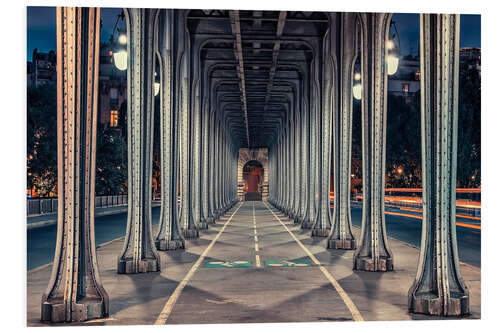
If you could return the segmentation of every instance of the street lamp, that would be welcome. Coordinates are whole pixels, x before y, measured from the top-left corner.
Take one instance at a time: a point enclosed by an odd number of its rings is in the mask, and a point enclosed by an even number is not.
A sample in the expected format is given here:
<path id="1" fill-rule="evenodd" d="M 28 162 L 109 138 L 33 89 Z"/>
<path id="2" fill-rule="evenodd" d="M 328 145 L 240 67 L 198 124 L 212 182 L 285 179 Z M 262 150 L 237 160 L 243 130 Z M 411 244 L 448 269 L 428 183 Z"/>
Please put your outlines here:
<path id="1" fill-rule="evenodd" d="M 158 77 L 156 70 L 154 73 L 154 96 L 157 96 L 159 92 L 160 88 L 159 75 Z"/>
<path id="2" fill-rule="evenodd" d="M 400 44 L 400 40 L 395 21 L 391 21 L 390 26 L 394 26 L 394 31 L 395 31 L 393 35 L 389 37 L 388 41 L 386 43 L 386 47 L 388 51 L 387 53 L 387 57 L 386 61 L 387 65 L 387 71 L 388 75 L 394 75 L 397 71 L 399 62 Z M 398 45 L 396 48 L 395 40 L 397 36 L 398 41 Z"/>
<path id="3" fill-rule="evenodd" d="M 127 54 L 126 48 L 127 38 L 125 34 L 120 34 L 119 38 L 118 39 L 118 46 L 115 52 L 113 52 L 113 58 L 115 66 L 120 70 L 126 70 L 127 68 L 128 59 Z"/>
<path id="4" fill-rule="evenodd" d="M 117 28 L 118 23 L 121 19 L 122 22 L 125 18 L 123 10 L 117 17 L 112 33 L 110 37 L 110 44 L 115 45 L 115 49 L 113 52 L 113 61 L 115 65 L 118 69 L 122 71 L 127 69 L 128 61 L 126 45 L 127 47 L 127 38 L 126 29 L 120 30 L 122 29 Z M 119 35 L 116 44 L 114 41 L 114 35 L 117 30 Z"/>
<path id="5" fill-rule="evenodd" d="M 354 67 L 354 73 L 355 71 L 354 77 L 352 90 L 353 96 L 356 100 L 361 100 L 362 96 L 362 86 L 361 81 L 360 66 L 358 62 L 357 62 Z"/>

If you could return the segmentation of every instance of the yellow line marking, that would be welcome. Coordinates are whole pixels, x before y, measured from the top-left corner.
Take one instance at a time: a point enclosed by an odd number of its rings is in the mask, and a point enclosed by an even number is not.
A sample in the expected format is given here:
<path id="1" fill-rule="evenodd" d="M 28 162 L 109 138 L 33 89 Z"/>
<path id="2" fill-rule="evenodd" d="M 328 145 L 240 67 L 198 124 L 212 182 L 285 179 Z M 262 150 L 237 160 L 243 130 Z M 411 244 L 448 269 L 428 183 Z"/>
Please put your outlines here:
<path id="1" fill-rule="evenodd" d="M 258 252 L 259 251 L 259 247 L 257 241 L 255 244 L 255 251 Z"/>
<path id="2" fill-rule="evenodd" d="M 258 242 L 258 239 L 256 235 L 254 237 L 254 241 L 257 242 Z"/>
<path id="3" fill-rule="evenodd" d="M 266 202 L 263 202 L 267 208 L 281 224 L 291 236 L 298 244 L 310 258 L 319 268 L 330 282 L 338 293 L 348 308 L 351 313 L 354 320 L 357 321 L 365 321 L 356 306 L 348 295 L 340 285 L 335 279 L 328 271 L 327 269 L 322 266 L 320 262 L 302 243 L 289 229 L 273 211 L 269 207 Z"/>
<path id="4" fill-rule="evenodd" d="M 161 325 L 165 324 L 169 317 L 182 291 L 203 261 L 212 247 L 218 239 L 232 219 L 235 214 L 236 214 L 243 204 L 242 202 L 229 218 L 218 233 L 198 259 L 186 275 L 180 282 L 168 300 L 158 317 L 154 324 L 155 325 Z"/>
<path id="5" fill-rule="evenodd" d="M 256 265 L 257 267 L 261 267 L 260 258 L 260 257 L 257 253 L 256 256 Z"/>

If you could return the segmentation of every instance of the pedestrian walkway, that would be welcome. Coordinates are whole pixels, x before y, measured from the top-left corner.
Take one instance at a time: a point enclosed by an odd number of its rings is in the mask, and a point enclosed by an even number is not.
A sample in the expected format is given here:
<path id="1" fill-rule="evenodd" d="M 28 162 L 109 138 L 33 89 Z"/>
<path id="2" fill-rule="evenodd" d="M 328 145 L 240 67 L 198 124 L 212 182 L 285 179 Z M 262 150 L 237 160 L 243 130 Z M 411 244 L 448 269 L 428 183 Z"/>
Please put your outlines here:
<path id="1" fill-rule="evenodd" d="M 388 239 L 395 255 L 395 271 L 382 273 L 352 271 L 353 251 L 327 250 L 325 244 L 326 238 L 311 238 L 308 231 L 302 229 L 265 202 L 244 202 L 236 205 L 214 225 L 202 232 L 199 239 L 187 240 L 187 251 L 160 252 L 162 269 L 159 273 L 116 275 L 116 258 L 122 246 L 123 237 L 100 247 L 97 251 L 102 282 L 110 298 L 110 317 L 83 323 L 72 323 L 72 325 L 177 324 L 274 322 L 296 322 L 429 319 L 436 318 L 422 315 L 409 314 L 407 308 L 407 292 L 415 275 L 419 250 L 398 240 Z M 41 297 L 49 279 L 51 266 L 28 273 L 28 326 L 46 326 L 39 321 Z M 472 318 L 480 318 L 480 270 L 462 263 L 461 270 L 470 292 Z M 360 229 L 354 227 L 354 232 L 357 237 Z"/>

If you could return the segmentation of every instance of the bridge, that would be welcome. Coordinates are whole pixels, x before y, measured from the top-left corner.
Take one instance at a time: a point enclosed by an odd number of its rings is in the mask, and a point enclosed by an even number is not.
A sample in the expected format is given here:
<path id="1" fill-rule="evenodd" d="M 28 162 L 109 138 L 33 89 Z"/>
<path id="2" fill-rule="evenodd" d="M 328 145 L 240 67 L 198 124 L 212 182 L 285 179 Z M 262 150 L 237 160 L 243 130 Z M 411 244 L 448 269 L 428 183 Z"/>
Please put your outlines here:
<path id="1" fill-rule="evenodd" d="M 414 319 L 442 316 L 478 316 L 479 285 L 468 288 L 480 273 L 458 260 L 455 199 L 457 130 L 459 15 L 421 14 L 422 173 L 423 177 L 420 251 L 387 236 L 385 206 L 385 163 L 388 36 L 391 13 L 358 13 L 143 9 L 124 9 L 127 24 L 128 126 L 128 208 L 124 238 L 96 249 L 95 224 L 95 165 L 100 8 L 57 8 L 58 165 L 58 216 L 55 252 L 50 277 L 46 269 L 35 272 L 28 284 L 37 290 L 44 284 L 39 320 L 46 323 L 101 322 L 124 324 L 279 321 Z M 363 189 L 359 228 L 352 226 L 350 180 L 353 83 L 361 84 Z M 155 72 L 159 75 L 161 152 L 161 205 L 157 224 L 153 228 L 151 187 Z M 333 169 L 334 203 L 330 209 L 330 174 Z M 206 321 L 192 314 L 203 310 L 208 314 Z"/>

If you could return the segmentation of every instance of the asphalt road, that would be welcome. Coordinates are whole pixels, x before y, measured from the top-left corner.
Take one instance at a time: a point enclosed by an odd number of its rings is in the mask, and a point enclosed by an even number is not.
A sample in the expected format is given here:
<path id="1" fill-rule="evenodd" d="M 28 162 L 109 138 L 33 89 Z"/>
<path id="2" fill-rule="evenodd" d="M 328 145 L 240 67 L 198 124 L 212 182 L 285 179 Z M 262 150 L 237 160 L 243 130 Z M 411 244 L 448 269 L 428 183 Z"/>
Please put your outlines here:
<path id="1" fill-rule="evenodd" d="M 27 235 L 27 269 L 29 270 L 44 265 L 53 261 L 56 241 L 56 235 L 57 225 L 51 225 L 44 227 L 28 230 Z M 127 212 L 97 217 L 95 218 L 95 234 L 96 246 L 125 235 L 127 219 Z M 153 226 L 159 222 L 160 207 L 152 207 L 152 216 Z"/>
<path id="2" fill-rule="evenodd" d="M 27 269 L 29 270 L 51 262 L 53 260 L 56 237 L 56 225 L 28 230 L 27 237 Z M 386 214 L 386 229 L 389 236 L 420 248 L 421 228 L 421 220 L 409 217 L 392 215 Z M 481 237 L 480 230 L 457 226 L 457 236 L 460 260 L 477 267 L 481 267 L 481 258 L 480 254 L 481 244 Z M 117 214 L 97 217 L 95 225 L 96 231 L 96 246 L 125 235 L 126 221 L 126 212 Z M 352 204 L 351 212 L 352 222 L 356 226 L 361 227 L 361 205 L 357 204 Z M 157 224 L 159 219 L 160 207 L 152 207 L 153 224 Z M 456 219 L 459 221 L 470 222 L 462 219 Z M 415 211 L 409 214 L 419 215 Z M 393 211 L 393 209 L 387 209 L 387 211 Z"/>
<path id="3" fill-rule="evenodd" d="M 422 222 L 420 219 L 402 216 L 398 216 L 386 214 L 386 229 L 388 236 L 392 237 L 420 248 Z M 456 226 L 456 232 L 458 244 L 458 249 L 460 261 L 467 263 L 476 267 L 481 267 L 481 230 L 473 229 L 460 226 Z M 362 209 L 362 204 L 351 204 L 351 217 L 353 225 L 361 227 Z M 471 220 L 459 218 L 456 220 L 459 222 L 471 223 Z M 399 209 L 385 208 L 389 212 L 399 212 Z M 414 212 L 404 212 L 414 215 L 422 216 L 421 214 Z M 396 262 L 397 260 L 397 254 L 393 253 Z"/>

